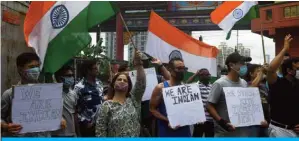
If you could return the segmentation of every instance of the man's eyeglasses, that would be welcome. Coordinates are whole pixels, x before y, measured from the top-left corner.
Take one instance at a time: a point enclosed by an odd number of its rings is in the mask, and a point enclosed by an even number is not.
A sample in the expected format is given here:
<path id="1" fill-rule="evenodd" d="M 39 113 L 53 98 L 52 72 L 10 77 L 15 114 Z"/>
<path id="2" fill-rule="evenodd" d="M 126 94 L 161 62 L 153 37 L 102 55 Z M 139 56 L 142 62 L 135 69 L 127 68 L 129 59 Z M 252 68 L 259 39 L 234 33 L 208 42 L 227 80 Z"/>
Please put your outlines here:
<path id="1" fill-rule="evenodd" d="M 180 71 L 188 71 L 188 68 L 186 67 L 177 67 L 179 68 L 175 68 L 175 70 Z"/>

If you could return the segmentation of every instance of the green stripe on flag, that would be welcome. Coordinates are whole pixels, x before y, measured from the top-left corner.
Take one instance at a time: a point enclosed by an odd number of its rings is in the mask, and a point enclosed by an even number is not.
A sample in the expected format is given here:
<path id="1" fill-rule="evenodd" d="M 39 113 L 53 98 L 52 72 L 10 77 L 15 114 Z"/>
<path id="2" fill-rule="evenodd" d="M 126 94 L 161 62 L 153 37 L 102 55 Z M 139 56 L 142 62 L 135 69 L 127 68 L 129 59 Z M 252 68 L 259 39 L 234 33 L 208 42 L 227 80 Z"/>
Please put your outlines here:
<path id="1" fill-rule="evenodd" d="M 257 5 L 253 6 L 243 18 L 234 25 L 250 24 L 252 19 L 258 18 L 260 17 L 259 12 L 259 7 L 260 6 Z M 227 40 L 229 40 L 231 36 L 231 32 L 233 30 L 230 30 L 230 32 L 227 34 L 226 39 Z"/>
<path id="2" fill-rule="evenodd" d="M 190 72 L 186 72 L 184 76 L 184 81 L 186 82 L 190 77 L 194 75 L 194 73 Z M 212 75 L 210 82 L 212 85 L 218 78 L 217 77 L 213 77 Z M 198 77 L 196 77 L 193 81 L 193 82 L 197 82 L 198 81 Z"/>
<path id="3" fill-rule="evenodd" d="M 230 39 L 232 30 L 230 30 L 226 37 L 226 40 L 229 40 Z"/>
<path id="4" fill-rule="evenodd" d="M 111 17 L 115 15 L 117 11 L 115 7 L 112 3 L 105 1 L 92 1 L 89 5 L 76 16 L 53 40 L 49 43 L 44 61 L 44 71 L 50 73 L 55 73 L 59 69 L 73 57 L 77 54 L 91 42 L 91 38 L 89 34 L 88 29 L 107 20 Z"/>

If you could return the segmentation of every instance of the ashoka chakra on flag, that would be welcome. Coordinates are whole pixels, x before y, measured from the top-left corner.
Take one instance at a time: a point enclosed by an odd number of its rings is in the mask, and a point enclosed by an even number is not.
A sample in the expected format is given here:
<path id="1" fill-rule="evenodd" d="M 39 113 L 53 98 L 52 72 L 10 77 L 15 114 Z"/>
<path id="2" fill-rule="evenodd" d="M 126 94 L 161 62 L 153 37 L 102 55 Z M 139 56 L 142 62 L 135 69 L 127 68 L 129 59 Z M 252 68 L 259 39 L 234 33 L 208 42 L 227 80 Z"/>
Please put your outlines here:
<path id="1" fill-rule="evenodd" d="M 63 5 L 57 5 L 56 8 L 55 6 L 51 12 L 50 19 L 51 19 L 52 27 L 56 29 L 64 27 L 68 22 L 69 18 L 69 14 L 67 8 Z"/>

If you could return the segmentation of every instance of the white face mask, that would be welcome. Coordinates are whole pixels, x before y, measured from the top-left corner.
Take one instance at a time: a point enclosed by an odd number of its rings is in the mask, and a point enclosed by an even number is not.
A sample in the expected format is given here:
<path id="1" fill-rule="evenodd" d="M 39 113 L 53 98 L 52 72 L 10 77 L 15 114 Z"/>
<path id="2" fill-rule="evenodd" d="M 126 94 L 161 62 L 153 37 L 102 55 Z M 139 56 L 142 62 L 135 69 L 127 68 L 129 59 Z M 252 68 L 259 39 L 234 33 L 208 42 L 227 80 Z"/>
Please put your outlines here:
<path id="1" fill-rule="evenodd" d="M 296 73 L 295 78 L 299 80 L 299 70 L 297 70 Z"/>

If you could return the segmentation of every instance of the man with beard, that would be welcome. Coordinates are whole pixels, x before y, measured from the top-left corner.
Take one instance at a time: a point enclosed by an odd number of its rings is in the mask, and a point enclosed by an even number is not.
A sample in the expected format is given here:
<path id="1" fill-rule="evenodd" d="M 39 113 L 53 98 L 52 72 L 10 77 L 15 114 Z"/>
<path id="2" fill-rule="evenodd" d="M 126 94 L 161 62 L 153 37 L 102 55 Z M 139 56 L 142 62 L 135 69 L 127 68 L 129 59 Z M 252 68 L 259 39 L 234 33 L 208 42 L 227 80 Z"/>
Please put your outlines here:
<path id="1" fill-rule="evenodd" d="M 167 116 L 166 107 L 163 98 L 162 89 L 168 87 L 176 86 L 181 85 L 184 78 L 184 73 L 186 72 L 186 68 L 182 59 L 178 58 L 175 58 L 170 60 L 169 65 L 170 74 L 171 74 L 170 80 L 164 82 L 157 85 L 153 91 L 152 96 L 150 102 L 150 111 L 153 115 L 153 116 L 157 118 L 158 124 L 158 137 L 191 137 L 191 134 L 190 127 L 188 126 L 171 128 Z"/>
<path id="2" fill-rule="evenodd" d="M 276 71 L 279 67 L 281 63 L 284 59 L 284 54 L 289 50 L 291 39 L 292 41 L 291 35 L 287 35 L 284 40 L 284 46 L 280 53 L 276 56 L 270 64 L 267 75 L 267 81 L 269 85 L 269 92 L 270 114 L 271 119 L 269 127 L 269 137 L 299 137 L 299 106 L 298 102 L 299 96 L 299 58 L 290 58 L 284 61 L 281 67 L 282 72 L 283 76 L 282 78 L 277 75 Z"/>

